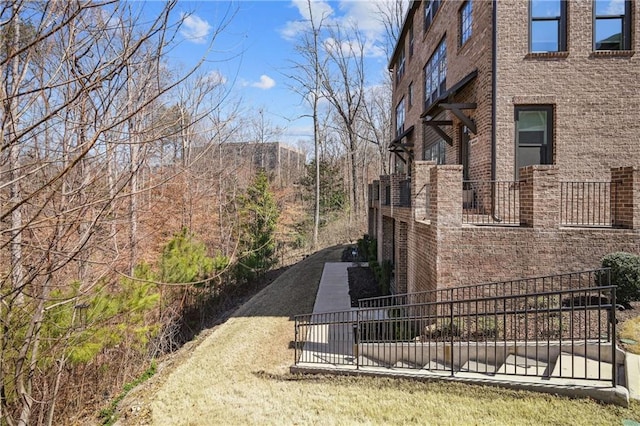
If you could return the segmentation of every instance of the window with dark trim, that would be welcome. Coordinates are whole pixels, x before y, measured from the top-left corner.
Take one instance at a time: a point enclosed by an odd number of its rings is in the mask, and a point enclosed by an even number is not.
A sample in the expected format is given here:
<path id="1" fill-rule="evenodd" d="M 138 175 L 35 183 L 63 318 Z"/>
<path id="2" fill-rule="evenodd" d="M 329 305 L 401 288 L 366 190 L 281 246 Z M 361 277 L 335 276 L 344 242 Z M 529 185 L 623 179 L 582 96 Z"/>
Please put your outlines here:
<path id="1" fill-rule="evenodd" d="M 398 58 L 396 64 L 396 84 L 398 84 L 401 80 L 402 76 L 404 75 L 405 69 L 405 53 L 404 48 L 400 50 Z"/>
<path id="2" fill-rule="evenodd" d="M 410 58 L 413 56 L 414 50 L 414 37 L 413 24 L 411 24 L 409 31 L 409 56 Z"/>
<path id="3" fill-rule="evenodd" d="M 433 21 L 437 11 L 440 6 L 441 0 L 425 0 L 424 12 L 425 10 L 424 17 L 424 30 L 426 34 Z"/>
<path id="4" fill-rule="evenodd" d="M 446 59 L 446 39 L 443 39 L 438 46 L 427 63 L 424 68 L 425 88 L 425 108 L 432 104 L 439 96 L 445 92 L 446 88 L 446 76 L 447 72 Z"/>
<path id="5" fill-rule="evenodd" d="M 565 52 L 567 49 L 567 2 L 563 0 L 531 0 L 529 11 L 530 15 L 529 36 L 530 41 L 529 48 L 530 52 Z"/>
<path id="6" fill-rule="evenodd" d="M 527 106 L 515 106 L 515 116 L 516 138 L 515 142 L 516 150 L 516 167 L 515 174 L 517 179 L 521 167 L 537 164 L 553 164 L 553 130 L 554 126 L 553 105 L 527 105 Z"/>
<path id="7" fill-rule="evenodd" d="M 404 132 L 405 116 L 405 101 L 404 96 L 398 104 L 396 108 L 396 137 L 400 135 Z"/>
<path id="8" fill-rule="evenodd" d="M 410 108 L 413 104 L 413 82 L 410 82 L 408 86 L 408 97 L 407 95 L 408 101 L 408 105 Z"/>
<path id="9" fill-rule="evenodd" d="M 462 6 L 460 10 L 460 46 L 464 45 L 469 38 L 471 37 L 472 33 L 472 0 L 467 0 Z"/>
<path id="10" fill-rule="evenodd" d="M 446 142 L 442 139 L 430 145 L 425 147 L 424 154 L 424 161 L 435 161 L 437 165 L 445 164 L 446 160 Z"/>
<path id="11" fill-rule="evenodd" d="M 594 0 L 594 22 L 593 26 L 594 50 L 607 50 L 611 51 L 620 50 L 631 50 L 631 0 Z"/>

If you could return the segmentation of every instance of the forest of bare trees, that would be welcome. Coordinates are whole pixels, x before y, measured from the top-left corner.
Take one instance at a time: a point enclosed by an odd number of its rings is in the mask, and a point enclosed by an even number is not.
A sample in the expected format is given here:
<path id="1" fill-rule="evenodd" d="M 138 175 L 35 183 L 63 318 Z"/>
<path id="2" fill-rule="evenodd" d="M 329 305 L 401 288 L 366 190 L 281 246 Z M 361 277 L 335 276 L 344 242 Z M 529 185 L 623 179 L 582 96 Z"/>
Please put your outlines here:
<path id="1" fill-rule="evenodd" d="M 264 177 L 254 181 L 237 170 L 242 166 L 224 157 L 221 145 L 234 141 L 264 142 L 279 138 L 281 130 L 265 121 L 261 111 L 247 111 L 220 80 L 197 69 L 174 69 L 168 60 L 181 25 L 170 20 L 177 1 L 164 2 L 152 18 L 136 2 L 92 1 L 36 2 L 13 0 L 0 5 L 1 138 L 0 159 L 0 395 L 0 419 L 8 425 L 55 424 L 61 419 L 80 418 L 105 405 L 123 385 L 141 373 L 152 359 L 177 348 L 184 337 L 185 313 L 219 298 L 225 288 L 235 286 L 284 258 L 282 250 L 316 248 L 331 241 L 318 241 L 321 166 L 330 171 L 332 191 L 342 192 L 348 201 L 336 205 L 348 212 L 349 221 L 335 232 L 337 238 L 360 233 L 365 219 L 366 182 L 384 170 L 390 127 L 390 81 L 373 84 L 365 80 L 363 40 L 357 27 L 338 29 L 322 16 L 313 17 L 290 74 L 293 88 L 312 105 L 315 133 L 314 165 L 318 181 L 279 189 L 274 197 Z M 213 29 L 212 46 L 236 13 L 231 6 Z M 262 221 L 260 238 L 251 236 L 247 222 Z"/>

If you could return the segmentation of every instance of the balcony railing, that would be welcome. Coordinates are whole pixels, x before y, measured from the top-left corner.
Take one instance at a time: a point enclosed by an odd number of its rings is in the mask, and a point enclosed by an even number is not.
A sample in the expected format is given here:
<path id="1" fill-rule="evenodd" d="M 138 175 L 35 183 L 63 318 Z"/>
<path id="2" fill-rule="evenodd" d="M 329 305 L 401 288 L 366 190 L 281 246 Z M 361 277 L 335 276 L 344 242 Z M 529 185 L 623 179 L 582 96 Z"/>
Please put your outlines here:
<path id="1" fill-rule="evenodd" d="M 610 281 L 608 268 L 601 268 L 592 270 L 536 277 L 531 277 L 514 280 L 499 281 L 447 288 L 437 289 L 411 293 L 399 294 L 363 299 L 359 300 L 359 308 L 377 308 L 397 305 L 418 304 L 437 301 L 474 299 L 499 295 L 514 295 L 553 292 L 571 289 L 579 289 L 607 285 Z"/>
<path id="2" fill-rule="evenodd" d="M 295 316 L 296 364 L 325 364 L 354 368 L 378 367 L 412 369 L 453 376 L 468 373 L 486 374 L 488 379 L 510 376 L 529 376 L 550 379 L 566 379 L 610 382 L 615 388 L 617 381 L 617 365 L 615 341 L 616 287 L 609 284 L 607 271 L 574 274 L 582 277 L 586 286 L 578 288 L 545 287 L 543 283 L 559 281 L 554 277 L 540 277 L 535 280 L 536 284 L 512 289 L 508 287 L 495 288 L 496 293 L 470 293 L 449 288 L 449 298 L 418 302 L 396 299 L 394 304 L 373 306 L 366 303 L 356 311 Z M 455 293 L 463 297 L 459 299 L 450 298 Z"/>
<path id="3" fill-rule="evenodd" d="M 407 179 L 408 180 L 403 180 L 399 182 L 399 206 L 404 207 L 411 207 L 411 180 Z"/>
<path id="4" fill-rule="evenodd" d="M 560 207 L 561 225 L 566 226 L 583 226 L 606 227 L 612 226 L 615 215 L 615 207 L 616 203 L 615 198 L 617 195 L 616 184 L 611 182 L 561 182 L 561 198 Z"/>
<path id="5" fill-rule="evenodd" d="M 520 221 L 519 192 L 520 186 L 519 182 L 513 181 L 463 181 L 463 223 L 476 224 L 499 225 L 519 225 Z"/>
<path id="6" fill-rule="evenodd" d="M 389 206 L 390 204 L 391 206 L 391 186 L 388 184 L 384 186 L 384 192 L 383 205 Z"/>

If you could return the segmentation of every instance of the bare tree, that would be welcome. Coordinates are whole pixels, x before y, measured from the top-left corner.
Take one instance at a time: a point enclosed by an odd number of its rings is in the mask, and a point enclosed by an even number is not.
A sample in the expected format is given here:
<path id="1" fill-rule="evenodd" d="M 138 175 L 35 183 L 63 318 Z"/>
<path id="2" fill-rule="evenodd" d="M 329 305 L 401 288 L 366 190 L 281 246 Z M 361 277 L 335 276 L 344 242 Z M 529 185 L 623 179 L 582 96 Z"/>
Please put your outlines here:
<path id="1" fill-rule="evenodd" d="M 343 133 L 349 157 L 352 211 L 357 217 L 360 212 L 361 200 L 358 189 L 359 185 L 357 158 L 359 137 L 358 132 L 358 123 L 365 97 L 365 68 L 364 64 L 365 52 L 364 44 L 360 33 L 355 25 L 350 28 L 347 35 L 338 25 L 331 27 L 329 32 L 330 38 L 325 42 L 324 47 L 329 59 L 329 65 L 323 69 L 323 92 L 339 118 L 339 126 Z"/>
<path id="2" fill-rule="evenodd" d="M 86 309 L 100 309 L 84 304 L 100 291 L 107 291 L 115 270 L 132 270 L 137 258 L 140 194 L 146 190 L 144 170 L 148 165 L 148 147 L 157 137 L 159 130 L 153 126 L 153 112 L 165 95 L 193 71 L 161 77 L 165 52 L 179 28 L 168 23 L 176 1 L 168 1 L 154 17 L 142 17 L 134 4 L 108 1 L 28 2 L 15 0 L 0 6 L 0 72 L 3 77 L 0 87 L 2 141 L 0 147 L 0 319 L 0 418 L 8 424 L 54 423 L 56 402 L 64 376 L 70 367 L 67 361 L 81 340 L 82 327 L 90 327 L 80 318 L 95 317 L 96 311 L 86 315 Z M 68 316 L 54 316 L 60 307 L 67 307 Z"/>
<path id="3" fill-rule="evenodd" d="M 314 130 L 314 156 L 316 168 L 315 173 L 316 178 L 315 185 L 313 244 L 314 250 L 318 244 L 318 232 L 320 220 L 320 166 L 319 155 L 321 142 L 320 137 L 321 133 L 319 116 L 320 102 L 323 96 L 322 90 L 323 70 L 326 65 L 326 58 L 323 54 L 321 43 L 321 33 L 328 17 L 325 12 L 320 12 L 320 16 L 315 15 L 316 10 L 311 0 L 306 1 L 308 16 L 306 22 L 307 26 L 295 48 L 296 53 L 298 53 L 300 59 L 293 63 L 293 72 L 288 76 L 292 82 L 290 86 L 302 97 L 303 101 L 310 106 Z"/>
<path id="4" fill-rule="evenodd" d="M 407 8 L 409 5 L 409 1 L 405 0 L 388 0 L 386 1 L 375 2 L 376 10 L 379 22 L 383 25 L 385 38 L 384 48 L 386 53 L 387 61 L 391 60 L 392 53 L 400 34 L 407 12 Z"/>

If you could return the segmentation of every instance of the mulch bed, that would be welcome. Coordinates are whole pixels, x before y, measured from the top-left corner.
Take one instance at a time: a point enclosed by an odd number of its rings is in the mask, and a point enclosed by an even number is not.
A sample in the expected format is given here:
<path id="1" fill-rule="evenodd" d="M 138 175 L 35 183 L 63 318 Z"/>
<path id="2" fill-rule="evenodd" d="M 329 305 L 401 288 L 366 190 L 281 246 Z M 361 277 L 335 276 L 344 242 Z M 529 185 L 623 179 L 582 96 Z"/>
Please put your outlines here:
<path id="1" fill-rule="evenodd" d="M 370 267 L 356 266 L 347 269 L 348 273 L 349 293 L 351 300 L 351 307 L 358 307 L 358 300 L 365 298 L 382 296 L 383 295 L 380 291 L 374 274 Z"/>

